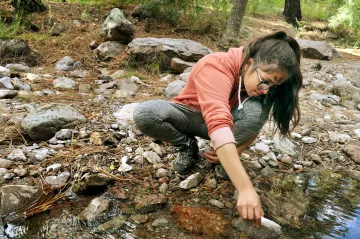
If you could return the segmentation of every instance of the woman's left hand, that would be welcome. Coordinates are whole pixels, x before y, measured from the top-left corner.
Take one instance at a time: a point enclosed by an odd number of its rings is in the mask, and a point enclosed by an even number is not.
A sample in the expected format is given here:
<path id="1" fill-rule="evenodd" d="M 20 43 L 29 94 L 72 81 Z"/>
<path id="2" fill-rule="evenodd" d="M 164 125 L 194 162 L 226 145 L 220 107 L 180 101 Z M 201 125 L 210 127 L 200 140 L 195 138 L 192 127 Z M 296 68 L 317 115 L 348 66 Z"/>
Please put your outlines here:
<path id="1" fill-rule="evenodd" d="M 219 163 L 219 160 L 215 151 L 205 151 L 204 154 L 205 157 L 209 162 L 214 163 Z"/>

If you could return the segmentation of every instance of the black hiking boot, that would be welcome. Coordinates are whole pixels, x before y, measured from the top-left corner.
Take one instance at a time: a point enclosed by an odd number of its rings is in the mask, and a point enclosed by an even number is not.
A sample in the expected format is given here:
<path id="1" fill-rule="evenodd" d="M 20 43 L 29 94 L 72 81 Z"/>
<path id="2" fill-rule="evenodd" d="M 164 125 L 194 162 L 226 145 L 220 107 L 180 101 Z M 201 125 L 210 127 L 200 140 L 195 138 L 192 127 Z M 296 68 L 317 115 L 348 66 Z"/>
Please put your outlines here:
<path id="1" fill-rule="evenodd" d="M 174 171 L 178 172 L 181 174 L 187 173 L 193 165 L 198 159 L 198 154 L 199 150 L 196 139 L 191 139 L 189 143 L 189 145 L 184 145 L 179 147 L 179 152 L 177 157 L 173 162 L 173 167 Z"/>

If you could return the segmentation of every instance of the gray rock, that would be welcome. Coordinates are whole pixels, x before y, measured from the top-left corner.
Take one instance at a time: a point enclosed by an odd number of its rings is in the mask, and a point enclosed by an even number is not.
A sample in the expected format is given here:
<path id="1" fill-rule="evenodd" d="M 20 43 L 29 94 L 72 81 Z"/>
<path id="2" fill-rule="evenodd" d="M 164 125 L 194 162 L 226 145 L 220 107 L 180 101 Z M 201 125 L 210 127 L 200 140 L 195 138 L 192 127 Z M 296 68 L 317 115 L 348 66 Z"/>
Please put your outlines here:
<path id="1" fill-rule="evenodd" d="M 11 167 L 13 163 L 13 161 L 4 159 L 2 158 L 0 158 L 0 168 L 5 168 L 9 169 Z"/>
<path id="2" fill-rule="evenodd" d="M 99 86 L 100 89 L 109 89 L 116 88 L 117 86 L 117 85 L 116 81 L 109 81 L 111 82 L 104 83 Z"/>
<path id="3" fill-rule="evenodd" d="M 199 172 L 190 176 L 183 181 L 179 184 L 179 187 L 183 189 L 188 189 L 196 187 L 199 185 L 203 178 L 201 174 Z"/>
<path id="4" fill-rule="evenodd" d="M 71 129 L 62 129 L 57 132 L 56 133 L 54 137 L 55 137 L 59 140 L 64 140 L 71 139 L 72 137 L 73 130 Z"/>
<path id="5" fill-rule="evenodd" d="M 112 59 L 121 53 L 125 50 L 126 46 L 118 42 L 114 41 L 108 41 L 101 44 L 94 50 L 100 60 L 104 61 L 108 61 Z"/>
<path id="6" fill-rule="evenodd" d="M 86 121 L 85 117 L 74 109 L 66 105 L 54 104 L 51 104 L 40 107 L 33 112 L 28 114 L 21 123 L 21 126 L 25 133 L 26 133 L 34 140 L 48 140 L 55 135 L 57 131 L 63 128 L 68 128 L 79 124 Z"/>
<path id="7" fill-rule="evenodd" d="M 338 79 L 334 81 L 326 88 L 327 92 L 332 92 L 337 95 L 348 100 L 353 101 L 357 104 L 359 104 L 360 102 L 360 88 L 355 86 L 349 81 L 348 81 L 344 78 L 338 77 Z"/>
<path id="8" fill-rule="evenodd" d="M 68 89 L 72 89 L 76 86 L 76 82 L 70 78 L 66 77 L 60 77 L 56 79 L 53 82 L 53 84 L 55 88 Z"/>
<path id="9" fill-rule="evenodd" d="M 4 77 L 0 79 L 0 88 L 4 88 L 12 90 L 13 88 L 14 90 L 14 87 L 11 81 L 11 78 L 9 77 Z"/>
<path id="10" fill-rule="evenodd" d="M 9 77 L 11 73 L 10 70 L 2 66 L 0 66 L 0 77 Z"/>
<path id="11" fill-rule="evenodd" d="M 152 226 L 155 227 L 162 227 L 167 226 L 169 222 L 168 221 L 166 218 L 159 218 L 161 219 L 156 219 L 152 222 Z"/>
<path id="12" fill-rule="evenodd" d="M 4 63 L 9 60 L 14 60 L 13 58 L 17 57 L 22 58 L 26 61 L 31 60 L 30 57 L 31 50 L 26 41 L 18 39 L 0 39 L 0 66 Z M 35 58 L 34 61 L 36 60 Z"/>
<path id="13" fill-rule="evenodd" d="M 106 175 L 97 173 L 98 174 L 88 174 L 88 173 L 83 176 L 80 180 L 76 181 L 73 187 L 73 192 L 77 193 L 77 194 L 86 192 L 90 192 L 93 190 L 98 190 L 106 187 L 109 182 L 113 180 L 107 176 Z"/>
<path id="14" fill-rule="evenodd" d="M 208 202 L 211 204 L 221 209 L 225 207 L 223 206 L 225 206 L 223 202 L 220 201 L 215 199 L 212 199 Z"/>
<path id="15" fill-rule="evenodd" d="M 349 135 L 345 134 L 341 134 L 336 132 L 328 131 L 330 141 L 334 142 L 345 143 L 347 141 L 351 140 L 351 137 Z"/>
<path id="16" fill-rule="evenodd" d="M 101 197 L 95 197 L 90 203 L 78 216 L 79 220 L 83 221 L 92 222 L 96 219 L 96 217 L 105 212 L 108 210 L 110 204 L 109 200 L 106 199 Z"/>
<path id="17" fill-rule="evenodd" d="M 186 83 L 185 82 L 180 80 L 177 80 L 170 83 L 165 90 L 165 96 L 169 98 L 172 98 L 179 95 L 180 92 L 184 87 Z"/>
<path id="18" fill-rule="evenodd" d="M 10 70 L 12 72 L 23 72 L 27 73 L 31 71 L 31 68 L 25 65 L 21 64 L 8 64 L 4 67 Z"/>
<path id="19" fill-rule="evenodd" d="M 356 180 L 359 180 L 360 182 L 360 171 L 354 170 L 348 170 L 347 173 L 348 176 Z"/>
<path id="20" fill-rule="evenodd" d="M 261 170 L 260 173 L 262 175 L 268 177 L 273 176 L 275 173 L 273 169 L 268 166 L 267 166 Z"/>
<path id="21" fill-rule="evenodd" d="M 360 110 L 360 104 L 358 104 L 357 107 L 358 110 Z"/>
<path id="22" fill-rule="evenodd" d="M 183 73 L 185 69 L 190 68 L 188 67 L 192 67 L 196 64 L 193 62 L 188 62 L 181 60 L 183 59 L 177 58 L 176 57 L 171 59 L 171 66 L 174 71 L 179 74 Z"/>
<path id="23" fill-rule="evenodd" d="M 245 163 L 246 167 L 251 169 L 256 170 L 262 169 L 262 165 L 257 161 L 253 160 L 255 161 L 249 161 Z"/>
<path id="24" fill-rule="evenodd" d="M 57 176 L 49 176 L 45 177 L 45 184 L 47 184 L 56 187 L 62 187 L 66 184 L 69 179 L 71 175 L 69 172 L 66 171 L 61 173 Z"/>
<path id="25" fill-rule="evenodd" d="M 303 56 L 309 58 L 324 60 L 330 60 L 333 56 L 333 47 L 329 44 L 325 42 L 307 40 L 301 39 L 297 39 L 298 44 L 299 43 L 301 50 Z"/>
<path id="26" fill-rule="evenodd" d="M 311 94 L 310 97 L 312 99 L 318 101 L 322 104 L 326 106 L 330 104 L 331 105 L 336 105 L 340 103 L 340 97 L 339 97 L 335 95 L 317 94 Z"/>
<path id="27" fill-rule="evenodd" d="M 47 167 L 46 170 L 48 172 L 58 172 L 60 169 L 62 165 L 58 163 L 54 164 L 53 164 Z"/>
<path id="28" fill-rule="evenodd" d="M 66 56 L 64 57 L 56 63 L 56 68 L 57 70 L 66 71 L 72 71 L 80 67 L 81 66 L 81 62 L 80 61 L 76 62 L 70 57 L 68 56 Z"/>
<path id="29" fill-rule="evenodd" d="M 360 129 L 356 129 L 352 132 L 354 132 L 357 138 L 360 138 Z"/>
<path id="30" fill-rule="evenodd" d="M 167 199 L 164 194 L 156 194 L 152 195 L 148 195 L 143 197 L 136 197 L 135 200 L 136 206 L 135 204 L 135 209 L 138 213 L 143 214 L 145 214 L 156 211 L 166 205 L 167 201 Z"/>
<path id="31" fill-rule="evenodd" d="M 113 8 L 110 13 L 102 25 L 100 31 L 101 35 L 103 35 L 107 41 L 119 41 L 123 42 L 127 44 L 133 40 L 134 30 L 132 23 L 128 20 L 126 18 L 121 10 L 117 8 Z"/>
<path id="32" fill-rule="evenodd" d="M 69 28 L 69 27 L 61 23 L 56 23 L 54 27 L 51 30 L 50 34 L 53 36 L 58 36 L 62 34 L 60 33 L 66 32 Z"/>
<path id="33" fill-rule="evenodd" d="M 149 146 L 152 150 L 156 152 L 160 157 L 162 157 L 164 153 L 160 146 L 154 142 L 152 142 Z"/>
<path id="34" fill-rule="evenodd" d="M 131 16 L 135 18 L 144 19 L 152 16 L 151 12 L 145 7 L 143 6 L 145 5 L 139 4 L 137 5 L 136 5 L 131 13 Z"/>
<path id="35" fill-rule="evenodd" d="M 156 177 L 158 178 L 167 177 L 171 176 L 171 172 L 170 171 L 166 169 L 160 168 L 160 170 L 159 168 L 155 174 Z"/>
<path id="36" fill-rule="evenodd" d="M 269 165 L 273 167 L 278 167 L 279 166 L 279 162 L 275 159 L 274 161 L 274 159 L 270 159 L 268 162 Z"/>
<path id="37" fill-rule="evenodd" d="M 127 80 L 118 80 L 117 83 L 119 90 L 127 91 L 127 92 L 131 93 L 135 93 L 137 92 L 139 87 L 132 81 L 134 80 L 129 79 Z"/>
<path id="38" fill-rule="evenodd" d="M 196 62 L 204 56 L 213 52 L 211 50 L 196 42 L 190 40 L 182 39 L 160 38 L 136 38 L 129 44 L 130 56 L 130 64 L 145 65 L 149 66 L 155 63 L 158 65 L 160 71 L 171 70 L 171 58 L 177 57 L 185 61 L 192 62 Z"/>
<path id="39" fill-rule="evenodd" d="M 281 137 L 279 133 L 276 133 L 273 138 L 274 148 L 279 152 L 283 154 L 287 154 L 292 156 L 296 155 L 295 149 L 295 145 L 287 138 L 285 137 Z"/>
<path id="40" fill-rule="evenodd" d="M 7 185 L 0 188 L 0 216 L 6 216 L 11 213 L 20 211 L 18 209 L 24 209 L 31 205 L 40 199 L 41 196 L 43 195 L 42 190 L 37 187 L 30 186 L 24 185 Z"/>
<path id="41" fill-rule="evenodd" d="M 13 173 L 5 173 L 5 176 L 4 174 L 3 179 L 7 180 L 11 180 L 14 176 L 15 178 L 15 174 Z"/>
<path id="42" fill-rule="evenodd" d="M 321 164 L 322 162 L 321 157 L 319 155 L 315 154 L 311 154 L 310 158 L 311 158 L 312 161 L 317 164 Z"/>
<path id="43" fill-rule="evenodd" d="M 232 220 L 232 226 L 237 230 L 243 232 L 250 238 L 262 239 L 279 238 L 279 237 L 282 233 L 282 231 L 281 226 L 274 222 L 270 220 L 263 217 L 261 219 L 261 227 L 259 228 L 253 227 L 250 222 L 242 220 L 240 217 Z"/>
<path id="44" fill-rule="evenodd" d="M 161 159 L 157 153 L 150 151 L 145 151 L 143 155 L 147 160 L 148 162 L 152 164 L 156 164 L 161 163 Z"/>
<path id="45" fill-rule="evenodd" d="M 4 175 L 9 171 L 5 168 L 0 168 L 0 178 L 3 177 L 4 177 Z"/>
<path id="46" fill-rule="evenodd" d="M 10 160 L 15 161 L 26 161 L 27 159 L 25 155 L 21 149 L 15 149 L 6 157 Z"/>
<path id="47" fill-rule="evenodd" d="M 349 144 L 350 145 L 346 145 L 343 149 L 343 152 L 352 160 L 357 164 L 360 164 L 360 147 L 359 145 Z"/>
<path id="48" fill-rule="evenodd" d="M 108 233 L 113 233 L 115 232 L 123 226 L 126 222 L 127 217 L 123 215 L 119 216 L 98 226 L 97 229 L 97 230 Z"/>
<path id="49" fill-rule="evenodd" d="M 48 157 L 50 152 L 49 151 L 48 149 L 44 148 L 42 149 L 38 149 L 32 150 L 29 154 L 28 152 L 28 156 L 32 159 L 39 161 L 42 161 Z"/>
<path id="50" fill-rule="evenodd" d="M 15 98 L 18 94 L 19 93 L 15 90 L 0 89 L 0 99 L 10 99 Z"/>
<path id="51" fill-rule="evenodd" d="M 28 175 L 28 170 L 25 168 L 18 168 L 14 170 L 14 174 L 20 177 L 24 177 Z"/>
<path id="52" fill-rule="evenodd" d="M 78 78 L 84 78 L 90 75 L 90 73 L 88 71 L 84 70 L 76 70 L 72 72 L 69 74 L 73 77 Z"/>

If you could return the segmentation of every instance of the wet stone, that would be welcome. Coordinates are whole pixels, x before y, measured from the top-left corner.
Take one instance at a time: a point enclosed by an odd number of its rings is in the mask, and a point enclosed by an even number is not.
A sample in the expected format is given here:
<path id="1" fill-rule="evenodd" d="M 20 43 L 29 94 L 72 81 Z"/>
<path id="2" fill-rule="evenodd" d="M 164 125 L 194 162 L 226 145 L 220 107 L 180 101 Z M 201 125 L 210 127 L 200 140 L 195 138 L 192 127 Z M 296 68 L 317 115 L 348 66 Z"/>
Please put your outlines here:
<path id="1" fill-rule="evenodd" d="M 110 204 L 109 200 L 106 199 L 101 197 L 96 197 L 98 198 L 94 198 L 90 203 L 78 216 L 79 219 L 85 221 L 91 222 L 95 220 L 97 218 L 96 217 L 105 212 L 108 210 Z"/>
<path id="2" fill-rule="evenodd" d="M 209 238 L 229 238 L 231 231 L 231 225 L 230 220 L 224 217 L 220 211 L 213 209 L 202 207 L 187 207 L 179 205 L 172 205 L 171 212 L 173 217 L 177 222 L 180 227 L 192 233 L 205 235 Z"/>
<path id="3" fill-rule="evenodd" d="M 240 217 L 235 219 L 232 222 L 232 226 L 237 230 L 245 233 L 249 238 L 264 239 L 272 239 L 279 238 L 282 232 L 281 227 L 281 226 L 274 222 L 270 220 L 266 219 L 262 217 L 261 220 L 261 227 L 259 228 L 253 227 L 250 222 L 242 220 Z"/>
<path id="4" fill-rule="evenodd" d="M 143 224 L 147 222 L 149 218 L 147 215 L 131 215 L 130 217 L 135 223 L 139 224 Z"/>
<path id="5" fill-rule="evenodd" d="M 164 194 L 152 194 L 154 195 L 150 195 L 143 197 L 139 197 L 135 199 L 135 204 L 136 202 L 135 209 L 136 211 L 141 214 L 144 214 L 156 211 L 162 208 L 167 203 L 167 199 Z"/>
<path id="6" fill-rule="evenodd" d="M 114 232 L 120 228 L 125 225 L 126 220 L 126 216 L 120 215 L 122 216 L 119 216 L 98 226 L 97 229 L 97 230 L 109 233 L 113 233 Z"/>

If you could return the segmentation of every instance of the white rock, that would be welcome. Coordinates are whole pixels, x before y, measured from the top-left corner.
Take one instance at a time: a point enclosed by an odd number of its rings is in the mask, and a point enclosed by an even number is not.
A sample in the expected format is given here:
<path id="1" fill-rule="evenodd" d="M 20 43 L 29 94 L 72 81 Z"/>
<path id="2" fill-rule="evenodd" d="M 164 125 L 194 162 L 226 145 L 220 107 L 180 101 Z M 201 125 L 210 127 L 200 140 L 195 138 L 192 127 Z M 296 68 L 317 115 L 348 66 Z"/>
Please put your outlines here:
<path id="1" fill-rule="evenodd" d="M 270 151 L 269 146 L 264 143 L 256 143 L 255 146 L 255 150 L 263 153 L 268 153 Z"/>
<path id="2" fill-rule="evenodd" d="M 303 137 L 302 140 L 303 143 L 310 144 L 315 143 L 318 141 L 314 138 L 310 137 Z"/>
<path id="3" fill-rule="evenodd" d="M 133 169 L 132 166 L 129 165 L 125 163 L 122 163 L 119 168 L 118 171 L 121 172 L 127 172 L 132 170 Z"/>
<path id="4" fill-rule="evenodd" d="M 119 125 L 117 124 L 111 124 L 111 128 L 114 129 L 118 129 L 119 127 Z"/>
<path id="5" fill-rule="evenodd" d="M 205 148 L 206 144 L 204 140 L 198 140 L 198 144 L 197 142 L 198 146 L 198 148 L 201 149 Z"/>
<path id="6" fill-rule="evenodd" d="M 7 157 L 9 160 L 18 161 L 18 160 L 22 161 L 26 161 L 26 158 L 22 150 L 20 149 L 16 149 L 12 151 Z"/>
<path id="7" fill-rule="evenodd" d="M 127 163 L 128 159 L 128 156 L 124 156 L 121 158 L 121 162 L 122 164 Z"/>
<path id="8" fill-rule="evenodd" d="M 180 183 L 179 187 L 183 189 L 188 189 L 196 187 L 199 185 L 203 178 L 201 174 L 199 172 L 190 176 Z"/>
<path id="9" fill-rule="evenodd" d="M 69 129 L 63 129 L 59 130 L 57 133 L 56 131 L 55 137 L 60 140 L 65 140 L 70 139 L 72 138 L 72 134 L 73 130 Z"/>
<path id="10" fill-rule="evenodd" d="M 336 142 L 345 143 L 347 141 L 351 140 L 351 137 L 349 135 L 345 134 L 335 133 L 337 132 L 328 131 L 329 137 L 329 138 L 332 142 Z"/>
<path id="11" fill-rule="evenodd" d="M 72 89 L 75 87 L 76 83 L 75 81 L 70 78 L 66 77 L 61 77 L 57 78 L 57 79 L 53 81 L 53 84 L 55 88 Z"/>
<path id="12" fill-rule="evenodd" d="M 46 171 L 49 172 L 56 172 L 60 169 L 62 165 L 58 163 L 57 164 L 53 164 L 47 167 Z"/>
<path id="13" fill-rule="evenodd" d="M 33 82 L 39 80 L 40 80 L 43 78 L 39 75 L 33 74 L 31 73 L 27 73 L 26 77 L 29 81 Z"/>
<path id="14" fill-rule="evenodd" d="M 156 164 L 161 162 L 161 159 L 157 153 L 151 151 L 147 151 L 143 153 L 143 155 L 147 160 L 148 162 L 152 164 Z"/>
<path id="15" fill-rule="evenodd" d="M 153 142 L 149 145 L 150 148 L 156 152 L 159 156 L 163 156 L 164 152 L 163 154 L 163 151 L 159 145 Z"/>
<path id="16" fill-rule="evenodd" d="M 355 129 L 354 132 L 357 137 L 360 138 L 360 129 Z"/>
<path id="17" fill-rule="evenodd" d="M 161 219 L 156 219 L 152 222 L 152 226 L 155 227 L 162 227 L 167 225 L 168 224 L 168 220 L 165 218 L 159 218 Z"/>
<path id="18" fill-rule="evenodd" d="M 299 170 L 303 169 L 303 166 L 298 164 L 297 164 L 292 165 L 295 167 L 293 168 Z"/>
<path id="19" fill-rule="evenodd" d="M 158 178 L 166 177 L 171 175 L 171 172 L 170 174 L 169 170 L 163 168 L 159 168 L 156 173 L 155 176 Z"/>
<path id="20" fill-rule="evenodd" d="M 272 144 L 272 140 L 267 140 L 265 139 L 260 142 L 262 142 L 267 145 L 268 145 Z"/>
<path id="21" fill-rule="evenodd" d="M 2 66 L 0 66 L 0 77 L 10 76 L 10 70 Z"/>
<path id="22" fill-rule="evenodd" d="M 130 147 L 126 147 L 125 150 L 125 152 L 130 153 L 134 150 Z"/>
<path id="23" fill-rule="evenodd" d="M 298 139 L 302 137 L 302 135 L 294 132 L 293 133 L 292 131 L 291 136 L 293 139 Z"/>

